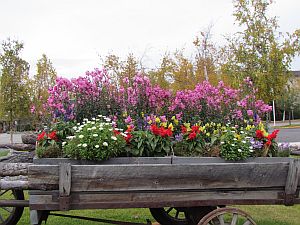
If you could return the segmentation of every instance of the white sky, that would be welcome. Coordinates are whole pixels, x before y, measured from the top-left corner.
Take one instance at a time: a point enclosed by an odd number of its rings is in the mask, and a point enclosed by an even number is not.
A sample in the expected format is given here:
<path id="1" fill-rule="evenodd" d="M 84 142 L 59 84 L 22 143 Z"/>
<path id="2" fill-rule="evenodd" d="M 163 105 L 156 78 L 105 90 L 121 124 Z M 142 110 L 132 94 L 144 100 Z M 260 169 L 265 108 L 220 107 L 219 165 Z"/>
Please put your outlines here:
<path id="1" fill-rule="evenodd" d="M 130 51 L 138 57 L 144 56 L 142 61 L 149 67 L 158 66 L 159 60 L 165 51 L 185 48 L 187 53 L 192 52 L 192 41 L 199 32 L 213 22 L 213 40 L 220 44 L 224 43 L 223 35 L 232 33 L 237 29 L 234 27 L 233 8 L 232 0 L 47 0 L 0 0 L 0 42 L 9 37 L 23 41 L 25 45 L 22 56 L 31 64 L 31 74 L 35 73 L 36 62 L 44 52 L 52 61 L 57 71 L 59 76 L 75 77 L 83 74 L 87 71 L 99 66 L 100 62 L 99 55 L 104 56 L 111 52 L 124 58 Z M 271 14 L 278 16 L 280 31 L 291 32 L 300 27 L 300 0 L 276 0 L 271 9 Z M 300 57 L 296 57 L 292 65 L 292 70 L 300 70 Z"/>

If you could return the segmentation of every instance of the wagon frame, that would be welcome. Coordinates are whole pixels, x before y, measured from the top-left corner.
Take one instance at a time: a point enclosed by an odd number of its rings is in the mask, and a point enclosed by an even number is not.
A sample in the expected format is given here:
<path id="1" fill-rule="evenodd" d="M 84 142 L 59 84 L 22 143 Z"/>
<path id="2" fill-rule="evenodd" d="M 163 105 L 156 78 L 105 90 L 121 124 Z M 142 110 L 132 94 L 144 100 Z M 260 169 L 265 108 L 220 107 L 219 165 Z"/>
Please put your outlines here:
<path id="1" fill-rule="evenodd" d="M 289 206 L 300 203 L 299 191 L 300 187 L 300 160 L 291 158 L 255 158 L 244 161 L 234 162 L 225 161 L 219 158 L 159 157 L 155 158 L 116 158 L 102 162 L 81 161 L 66 159 L 43 159 L 35 160 L 33 164 L 28 165 L 28 177 L 29 201 L 31 224 L 38 225 L 45 219 L 45 212 L 54 211 L 62 211 L 78 209 L 125 208 L 145 208 L 184 207 L 188 208 L 199 207 L 207 207 L 223 205 L 261 205 L 276 204 Z M 218 220 L 223 220 L 223 213 L 233 213 L 232 224 L 238 215 L 243 216 L 247 219 L 244 224 L 256 224 L 248 214 L 236 209 L 224 208 L 219 208 L 205 215 L 201 215 L 199 224 L 218 224 L 211 221 Z"/>

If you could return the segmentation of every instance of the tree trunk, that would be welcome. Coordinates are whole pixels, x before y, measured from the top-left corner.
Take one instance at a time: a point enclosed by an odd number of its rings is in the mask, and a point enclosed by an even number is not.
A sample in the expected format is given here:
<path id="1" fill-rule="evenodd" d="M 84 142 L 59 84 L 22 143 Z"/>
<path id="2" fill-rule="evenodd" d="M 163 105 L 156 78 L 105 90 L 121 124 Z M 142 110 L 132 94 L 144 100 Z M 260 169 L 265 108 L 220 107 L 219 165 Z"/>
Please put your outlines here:
<path id="1" fill-rule="evenodd" d="M 291 125 L 291 111 L 289 111 L 289 125 Z"/>

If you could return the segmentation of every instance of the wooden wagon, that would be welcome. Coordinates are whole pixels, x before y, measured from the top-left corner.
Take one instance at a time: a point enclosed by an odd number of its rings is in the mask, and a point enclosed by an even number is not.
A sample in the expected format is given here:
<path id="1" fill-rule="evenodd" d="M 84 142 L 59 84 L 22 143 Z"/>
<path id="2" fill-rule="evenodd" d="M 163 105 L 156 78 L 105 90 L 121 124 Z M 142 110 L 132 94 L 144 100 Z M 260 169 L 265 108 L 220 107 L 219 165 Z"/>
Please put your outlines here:
<path id="1" fill-rule="evenodd" d="M 182 225 L 193 224 L 206 225 L 210 224 L 219 225 L 255 225 L 254 220 L 246 213 L 238 209 L 225 207 L 231 205 L 256 205 L 277 204 L 289 206 L 300 203 L 299 191 L 300 185 L 300 160 L 291 158 L 256 158 L 238 162 L 230 162 L 217 158 L 162 157 L 164 158 L 117 158 L 102 162 L 90 162 L 65 159 L 42 159 L 36 160 L 17 175 L 28 175 L 28 180 L 24 179 L 23 183 L 18 185 L 12 181 L 1 187 L 7 189 L 17 186 L 29 189 L 29 201 L 18 199 L 18 191 L 14 191 L 17 200 L 0 200 L 0 206 L 5 207 L 12 206 L 16 210 L 28 205 L 30 209 L 31 224 L 37 225 L 47 218 L 49 212 L 83 209 L 150 208 L 152 214 L 157 221 L 164 225 Z M 184 212 L 185 218 L 178 218 L 180 212 Z M 116 224 L 130 224 L 123 222 L 112 222 Z M 170 216 L 170 210 L 175 210 L 174 214 Z"/>

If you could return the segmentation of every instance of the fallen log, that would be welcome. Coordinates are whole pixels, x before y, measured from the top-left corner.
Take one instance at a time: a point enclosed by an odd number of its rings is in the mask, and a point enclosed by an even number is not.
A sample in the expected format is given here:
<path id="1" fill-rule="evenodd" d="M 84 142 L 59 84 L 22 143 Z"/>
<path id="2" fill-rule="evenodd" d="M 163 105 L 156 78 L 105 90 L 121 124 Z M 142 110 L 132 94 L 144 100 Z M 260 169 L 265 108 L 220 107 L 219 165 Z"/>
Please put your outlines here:
<path id="1" fill-rule="evenodd" d="M 1 190 L 18 189 L 28 189 L 29 185 L 28 178 L 27 176 L 24 176 L 20 175 L 22 176 L 5 177 L 1 179 L 0 180 L 0 188 Z"/>
<path id="2" fill-rule="evenodd" d="M 31 151 L 35 150 L 35 145 L 31 144 L 0 144 L 0 148 L 4 148 L 13 149 L 19 151 L 28 150 L 26 151 Z"/>
<path id="3" fill-rule="evenodd" d="M 23 144 L 30 144 L 35 145 L 36 143 L 37 138 L 37 134 L 32 134 L 32 133 L 30 134 L 25 134 L 21 135 L 21 137 Z"/>
<path id="4" fill-rule="evenodd" d="M 28 175 L 28 165 L 29 167 L 30 163 L 0 163 L 0 176 L 15 176 L 24 175 Z"/>

